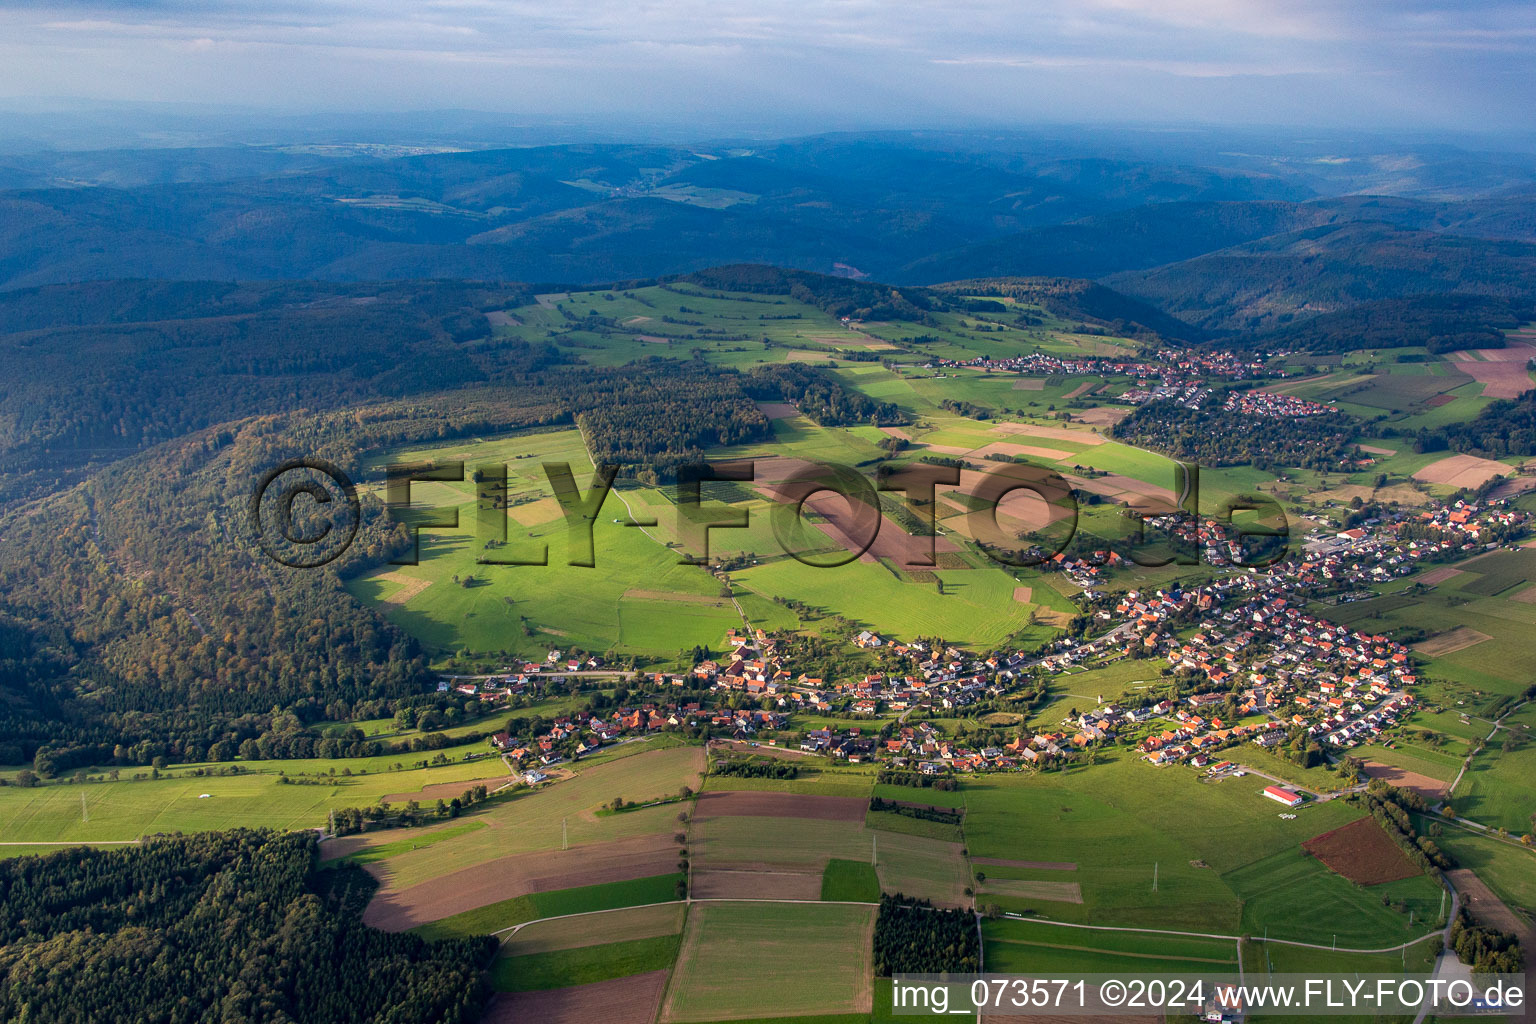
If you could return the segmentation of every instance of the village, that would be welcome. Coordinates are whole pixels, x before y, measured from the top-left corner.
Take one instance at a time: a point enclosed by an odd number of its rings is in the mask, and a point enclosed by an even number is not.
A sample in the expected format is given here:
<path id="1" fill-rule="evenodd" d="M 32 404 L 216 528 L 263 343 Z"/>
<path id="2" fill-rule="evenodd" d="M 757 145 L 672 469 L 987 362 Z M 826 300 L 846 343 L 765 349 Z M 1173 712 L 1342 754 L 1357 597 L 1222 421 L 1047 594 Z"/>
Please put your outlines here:
<path id="1" fill-rule="evenodd" d="M 673 730 L 787 757 L 814 756 L 848 764 L 878 764 L 923 775 L 1052 769 L 1112 743 L 1132 748 L 1153 767 L 1183 764 L 1220 775 L 1234 770 L 1241 744 L 1280 750 L 1301 766 L 1339 759 L 1348 749 L 1376 738 L 1416 710 L 1416 672 L 1409 649 L 1389 638 L 1353 630 L 1305 609 L 1308 599 L 1346 601 L 1428 564 L 1482 550 L 1487 536 L 1511 537 L 1526 530 L 1527 516 L 1500 503 L 1457 502 L 1435 511 L 1406 510 L 1373 517 L 1347 530 L 1313 530 L 1300 553 L 1260 572 L 1231 570 L 1202 586 L 1110 593 L 1102 587 L 1123 559 L 1106 551 L 1091 559 L 1058 557 L 1051 565 L 1083 587 L 1079 602 L 1104 631 L 1090 638 L 1061 637 L 1037 649 L 977 654 L 931 640 L 902 641 L 862 629 L 847 639 L 854 648 L 913 666 L 908 672 L 832 681 L 795 672 L 772 633 L 731 631 L 720 659 L 705 658 L 686 672 L 633 673 L 629 700 L 601 712 L 540 720 L 536 733 L 498 732 L 489 741 L 531 786 L 550 780 L 549 769 L 633 738 Z M 979 708 L 1004 706 L 1029 684 L 1086 671 L 1129 658 L 1147 661 L 1149 682 L 1143 694 L 1103 699 L 1048 728 L 1008 727 L 1011 738 L 986 746 L 964 743 L 927 718 L 959 718 Z M 546 693 L 557 681 L 619 675 L 596 656 L 550 651 L 542 663 L 529 662 L 487 679 L 440 681 L 439 687 L 493 703 Z M 1217 521 L 1165 518 L 1161 525 L 1188 532 L 1217 567 L 1235 543 Z M 840 725 L 801 723 L 838 716 Z"/>

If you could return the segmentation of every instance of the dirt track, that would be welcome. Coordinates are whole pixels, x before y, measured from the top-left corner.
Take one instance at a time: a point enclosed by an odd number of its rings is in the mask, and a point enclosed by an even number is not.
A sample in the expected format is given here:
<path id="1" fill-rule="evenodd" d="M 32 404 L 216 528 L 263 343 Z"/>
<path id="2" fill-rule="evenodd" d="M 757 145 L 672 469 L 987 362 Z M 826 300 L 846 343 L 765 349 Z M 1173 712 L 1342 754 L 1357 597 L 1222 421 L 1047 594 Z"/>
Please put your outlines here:
<path id="1" fill-rule="evenodd" d="M 649 877 L 675 871 L 679 849 L 671 836 L 658 835 L 573 847 L 569 850 L 517 854 L 465 868 L 402 890 L 380 889 L 362 915 L 364 923 L 385 931 L 404 931 L 422 924 L 529 893 Z"/>

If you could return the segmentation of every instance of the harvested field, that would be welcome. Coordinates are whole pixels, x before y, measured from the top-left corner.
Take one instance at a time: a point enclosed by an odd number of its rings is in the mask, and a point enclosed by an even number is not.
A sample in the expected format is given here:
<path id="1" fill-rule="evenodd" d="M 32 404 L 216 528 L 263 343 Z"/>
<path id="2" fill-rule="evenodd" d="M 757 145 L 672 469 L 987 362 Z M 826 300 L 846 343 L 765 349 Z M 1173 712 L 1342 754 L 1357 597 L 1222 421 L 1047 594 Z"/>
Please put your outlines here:
<path id="1" fill-rule="evenodd" d="M 1030 391 L 1043 391 L 1045 386 L 1045 382 L 1044 378 L 1022 378 L 1015 381 L 1012 387 L 1013 390 Z"/>
<path id="2" fill-rule="evenodd" d="M 778 403 L 760 402 L 756 405 L 760 411 L 771 420 L 787 418 L 798 415 L 798 409 L 790 403 Z"/>
<path id="3" fill-rule="evenodd" d="M 1366 817 L 1303 842 L 1302 847 L 1336 873 L 1357 884 L 1370 886 L 1412 877 L 1422 873 L 1374 819 Z"/>
<path id="4" fill-rule="evenodd" d="M 485 314 L 488 321 L 494 326 L 518 326 L 523 322 L 518 318 L 507 311 L 492 311 Z"/>
<path id="5" fill-rule="evenodd" d="M 669 1022 L 798 1017 L 825 1014 L 868 1014 L 872 1007 L 872 932 L 875 908 L 834 904 L 736 903 L 714 902 L 693 905 L 660 1020 Z"/>
<path id="6" fill-rule="evenodd" d="M 1057 862 L 1017 860 L 983 857 L 975 857 L 971 859 L 974 864 L 1036 870 L 1049 870 L 1074 871 L 1078 869 L 1078 864 L 1071 862 Z"/>
<path id="7" fill-rule="evenodd" d="M 1440 657 L 1463 650 L 1490 639 L 1490 635 L 1465 626 L 1461 626 L 1436 635 L 1413 646 L 1414 650 L 1429 657 Z"/>
<path id="8" fill-rule="evenodd" d="M 1517 478 L 1511 478 L 1493 488 L 1489 493 L 1489 498 L 1495 500 L 1514 497 L 1527 492 L 1536 488 L 1536 478 L 1526 476 Z M 1529 464 L 1522 468 L 1529 472 Z"/>
<path id="9" fill-rule="evenodd" d="M 897 833 L 882 833 L 878 842 L 877 874 L 883 892 L 898 892 L 926 899 L 941 907 L 962 907 L 971 904 L 965 890 L 971 879 L 961 843 Z"/>
<path id="10" fill-rule="evenodd" d="M 555 498 L 550 497 L 512 506 L 508 510 L 510 517 L 525 527 L 537 526 L 560 519 L 563 515 L 563 509 Z"/>
<path id="11" fill-rule="evenodd" d="M 1357 446 L 1363 451 L 1372 454 L 1387 456 L 1392 456 L 1398 453 L 1396 450 L 1377 446 L 1361 444 Z"/>
<path id="12" fill-rule="evenodd" d="M 1503 463 L 1468 455 L 1454 455 L 1429 464 L 1412 475 L 1414 479 L 1433 484 L 1440 484 L 1458 488 L 1476 488 L 1497 477 L 1511 475 L 1516 471 Z"/>
<path id="13" fill-rule="evenodd" d="M 506 957 L 678 934 L 683 926 L 687 906 L 681 903 L 632 908 L 533 922 L 518 929 L 505 940 L 501 952 Z"/>
<path id="14" fill-rule="evenodd" d="M 1454 365 L 1456 369 L 1470 375 L 1484 385 L 1483 396 L 1490 398 L 1515 398 L 1523 392 L 1532 388 L 1531 377 L 1526 368 L 1528 362 L 1536 353 L 1536 347 L 1523 344 L 1512 344 L 1502 349 L 1486 349 L 1453 353 Z"/>
<path id="15" fill-rule="evenodd" d="M 694 872 L 690 892 L 693 899 L 723 899 L 738 898 L 788 900 L 819 900 L 822 887 L 822 871 L 761 871 L 701 868 Z"/>
<path id="16" fill-rule="evenodd" d="M 694 814 L 695 822 L 717 817 L 736 816 L 802 818 L 863 823 L 869 802 L 861 798 L 811 795 L 763 791 L 710 791 L 697 796 Z"/>
<path id="17" fill-rule="evenodd" d="M 1063 400 L 1069 400 L 1074 399 L 1094 389 L 1097 385 L 1092 381 L 1082 383 L 1069 392 L 1062 396 Z"/>
<path id="18" fill-rule="evenodd" d="M 1017 444 L 1010 442 L 993 442 L 968 452 L 971 457 L 983 458 L 992 454 L 1004 454 L 1012 456 L 1024 455 L 1054 462 L 1072 457 L 1072 453 L 1059 449 L 1029 445 Z"/>
<path id="19" fill-rule="evenodd" d="M 709 748 L 728 750 L 759 757 L 768 757 L 780 759 L 797 759 L 809 756 L 815 756 L 799 750 L 790 748 L 764 745 L 755 746 L 745 741 L 713 739 L 709 741 Z M 729 789 L 733 779 L 727 776 L 718 776 L 710 785 Z"/>
<path id="20" fill-rule="evenodd" d="M 1463 570 L 1451 566 L 1442 566 L 1423 573 L 1417 581 L 1427 586 L 1435 585 L 1465 574 Z"/>
<path id="21" fill-rule="evenodd" d="M 533 892 L 570 888 L 655 876 L 674 871 L 679 849 L 670 836 L 656 835 L 573 847 L 569 850 L 514 854 L 435 878 L 403 890 L 380 889 L 362 915 L 365 923 L 386 931 L 404 931 L 435 920 Z M 370 864 L 370 873 L 387 876 L 387 864 Z"/>
<path id="22" fill-rule="evenodd" d="M 1090 446 L 1102 444 L 1104 439 L 1089 431 L 1073 430 L 1063 428 L 1006 422 L 1002 422 L 994 428 L 997 433 L 1008 434 L 1027 434 L 1042 438 L 1075 442 Z"/>
<path id="23" fill-rule="evenodd" d="M 1019 586 L 1014 589 L 1013 598 L 1016 602 L 1023 603 L 1030 603 L 1032 596 L 1032 588 L 1028 586 Z"/>
<path id="24" fill-rule="evenodd" d="M 650 973 L 573 987 L 520 993 L 499 993 L 494 996 L 481 1019 L 481 1024 L 524 1024 L 535 1021 L 542 1024 L 651 1024 L 655 1020 L 669 971 L 656 971 Z"/>
<path id="25" fill-rule="evenodd" d="M 862 548 L 876 520 L 873 510 L 830 491 L 819 491 L 804 501 L 803 512 L 816 514 L 823 520 L 812 527 L 849 552 Z M 933 567 L 928 553 L 931 544 L 935 553 L 957 551 L 958 547 L 953 540 L 943 537 L 931 538 L 910 535 L 891 519 L 881 516 L 874 539 L 860 557 L 861 562 L 872 563 L 883 558 L 900 567 L 921 569 Z M 788 503 L 793 497 L 786 488 L 778 486 L 802 471 L 813 468 L 813 464 L 804 460 L 781 457 L 756 459 L 754 489 L 771 501 Z"/>
<path id="26" fill-rule="evenodd" d="M 1509 600 L 1519 603 L 1536 604 L 1536 586 L 1532 586 L 1517 593 L 1510 596 Z"/>
<path id="27" fill-rule="evenodd" d="M 984 892 L 1017 898 L 1082 904 L 1083 898 L 1080 884 L 1075 882 L 1058 882 L 988 878 L 986 882 Z"/>
<path id="28" fill-rule="evenodd" d="M 1368 778 L 1379 778 L 1398 788 L 1411 790 L 1432 801 L 1438 801 L 1445 796 L 1446 782 L 1418 773 L 1377 762 L 1365 761 L 1364 771 Z"/>
<path id="29" fill-rule="evenodd" d="M 1130 415 L 1132 411 L 1130 407 L 1116 406 L 1104 406 L 1079 412 L 1074 412 L 1072 416 L 1073 420 L 1097 427 L 1109 427 L 1118 423 Z"/>
<path id="30" fill-rule="evenodd" d="M 390 803 L 404 803 L 410 800 L 424 801 L 447 800 L 460 796 L 466 791 L 478 785 L 485 785 L 488 791 L 492 791 L 510 782 L 517 781 L 518 775 L 499 775 L 483 778 L 466 780 L 458 782 L 442 783 L 425 786 L 420 791 L 389 794 L 382 799 Z"/>
<path id="31" fill-rule="evenodd" d="M 405 575 L 397 571 L 385 571 L 373 575 L 370 579 L 381 580 L 399 584 L 399 588 L 381 600 L 384 604 L 400 606 L 405 604 L 428 588 L 433 582 L 429 579 L 422 579 Z"/>
<path id="32" fill-rule="evenodd" d="M 1517 934 L 1527 950 L 1536 938 L 1536 930 L 1510 910 L 1470 869 L 1460 868 L 1446 872 L 1447 876 L 1457 891 L 1461 894 L 1464 905 L 1478 923 Z"/>
<path id="33" fill-rule="evenodd" d="M 651 600 L 676 603 L 693 604 L 715 607 L 730 607 L 730 600 L 710 595 L 685 594 L 636 588 L 624 591 L 623 597 L 628 599 Z"/>

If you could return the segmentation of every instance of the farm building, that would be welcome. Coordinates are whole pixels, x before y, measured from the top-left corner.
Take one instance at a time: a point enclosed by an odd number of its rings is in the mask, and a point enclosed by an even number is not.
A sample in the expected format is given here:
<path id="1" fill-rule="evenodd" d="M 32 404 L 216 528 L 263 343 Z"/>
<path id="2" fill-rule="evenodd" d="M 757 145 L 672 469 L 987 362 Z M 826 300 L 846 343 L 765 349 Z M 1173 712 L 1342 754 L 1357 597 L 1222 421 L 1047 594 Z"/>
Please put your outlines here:
<path id="1" fill-rule="evenodd" d="M 1289 807 L 1295 807 L 1304 802 L 1304 797 L 1297 793 L 1278 786 L 1270 785 L 1263 790 L 1263 795 L 1279 802 Z"/>

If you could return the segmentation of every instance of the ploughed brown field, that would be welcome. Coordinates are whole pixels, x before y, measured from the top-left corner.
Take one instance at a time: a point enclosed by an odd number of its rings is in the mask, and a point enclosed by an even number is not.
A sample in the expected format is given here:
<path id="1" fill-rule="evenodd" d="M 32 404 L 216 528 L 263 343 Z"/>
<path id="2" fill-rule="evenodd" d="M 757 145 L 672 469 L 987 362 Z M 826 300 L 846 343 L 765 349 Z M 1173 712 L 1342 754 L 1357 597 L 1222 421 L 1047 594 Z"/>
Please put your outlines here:
<path id="1" fill-rule="evenodd" d="M 822 871 L 809 868 L 803 871 L 774 870 L 697 868 L 693 874 L 690 892 L 693 899 L 723 899 L 820 900 L 822 886 Z"/>
<path id="2" fill-rule="evenodd" d="M 735 791 L 712 791 L 698 795 L 693 820 L 699 821 L 717 817 L 744 816 L 807 818 L 816 820 L 864 822 L 868 801 L 858 797 L 819 796 L 777 792 Z"/>
<path id="3" fill-rule="evenodd" d="M 1470 375 L 1483 384 L 1483 396 L 1490 398 L 1514 398 L 1532 387 L 1531 377 L 1526 368 L 1529 360 L 1536 355 L 1536 347 L 1525 344 L 1509 344 L 1505 349 L 1486 349 L 1452 353 L 1455 368 Z"/>
<path id="4" fill-rule="evenodd" d="M 1301 846 L 1333 871 L 1351 881 L 1363 885 L 1375 885 L 1411 877 L 1421 873 L 1417 867 L 1373 818 L 1367 817 L 1305 841 Z"/>
<path id="5" fill-rule="evenodd" d="M 1414 645 L 1414 650 L 1429 657 L 1441 657 L 1462 650 L 1491 639 L 1490 635 L 1466 626 L 1458 626 L 1448 631 L 1437 634 Z"/>
<path id="6" fill-rule="evenodd" d="M 1438 801 L 1444 797 L 1447 784 L 1441 780 L 1397 767 L 1375 762 L 1366 761 L 1364 765 L 1365 774 L 1372 779 L 1382 779 L 1397 788 L 1411 790 L 1432 801 Z"/>
<path id="7" fill-rule="evenodd" d="M 1432 586 L 1465 574 L 1465 571 L 1451 566 L 1442 566 L 1423 573 L 1417 580 L 1425 586 Z"/>
<path id="8" fill-rule="evenodd" d="M 493 998 L 481 1019 L 481 1024 L 648 1024 L 654 1021 L 669 971 L 662 970 L 634 976 L 566 988 L 517 993 L 499 993 Z"/>
<path id="9" fill-rule="evenodd" d="M 675 871 L 679 848 L 671 836 L 655 835 L 573 847 L 563 851 L 545 851 L 512 855 L 459 870 L 402 890 L 381 889 L 368 904 L 363 916 L 364 923 L 388 931 L 403 931 L 472 909 L 531 893 L 650 877 Z M 376 864 L 367 867 L 376 874 L 387 870 Z"/>

